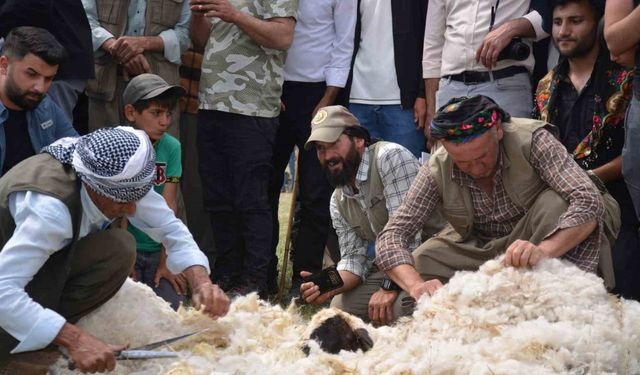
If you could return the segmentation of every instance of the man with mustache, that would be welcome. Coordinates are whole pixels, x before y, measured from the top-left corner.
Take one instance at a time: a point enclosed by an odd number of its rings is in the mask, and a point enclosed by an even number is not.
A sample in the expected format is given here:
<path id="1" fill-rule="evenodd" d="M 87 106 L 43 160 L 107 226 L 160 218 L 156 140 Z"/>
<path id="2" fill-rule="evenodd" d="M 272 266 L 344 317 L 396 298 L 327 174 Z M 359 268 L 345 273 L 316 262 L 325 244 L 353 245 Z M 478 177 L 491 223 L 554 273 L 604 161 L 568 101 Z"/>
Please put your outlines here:
<path id="1" fill-rule="evenodd" d="M 543 121 L 512 117 L 489 97 L 479 95 L 469 98 L 465 97 L 455 98 L 439 109 L 431 125 L 431 134 L 438 142 L 427 165 L 420 170 L 402 204 L 379 235 L 376 248 L 376 262 L 385 273 L 417 300 L 424 294 L 432 295 L 459 270 L 475 271 L 486 261 L 504 254 L 503 262 L 506 266 L 523 267 L 535 266 L 543 258 L 564 258 L 583 270 L 601 275 L 607 288 L 613 285 L 610 245 L 619 228 L 619 208 L 610 196 L 599 190 L 589 177 L 568 154 L 564 146 L 554 137 L 555 127 Z M 408 249 L 413 237 L 432 212 L 438 208 L 452 227 L 428 240 L 411 253 Z"/>
<path id="2" fill-rule="evenodd" d="M 321 294 L 318 286 L 311 282 L 302 283 L 299 294 L 307 303 L 320 304 L 332 299 L 331 305 L 377 324 L 388 324 L 399 316 L 410 312 L 401 310 L 399 294 L 400 289 L 393 283 L 374 265 L 375 254 L 374 243 L 377 235 L 385 225 L 388 219 L 400 205 L 420 167 L 419 163 L 408 149 L 398 144 L 372 140 L 368 132 L 348 110 L 341 106 L 329 106 L 319 110 L 312 122 L 312 132 L 304 148 L 315 146 L 320 164 L 331 184 L 335 189 L 330 202 L 330 214 L 338 236 L 341 255 L 337 268 L 344 283 L 341 288 Z M 439 213 L 435 212 L 430 217 L 423 233 L 429 237 L 443 228 L 443 222 Z M 421 242 L 421 233 L 412 236 L 410 248 L 414 248 Z M 301 272 L 302 277 L 309 276 L 309 272 Z"/>
<path id="3" fill-rule="evenodd" d="M 556 0 L 552 2 L 553 8 L 553 24 L 552 31 L 553 41 L 560 53 L 561 59 L 558 65 L 540 81 L 536 94 L 535 117 L 556 125 L 560 131 L 560 140 L 580 166 L 602 181 L 620 206 L 622 215 L 622 226 L 612 251 L 616 280 L 616 292 L 627 298 L 640 298 L 640 244 L 638 236 L 638 220 L 634 212 L 631 197 L 622 177 L 622 150 L 625 136 L 624 123 L 625 113 L 632 95 L 633 69 L 625 67 L 611 60 L 609 51 L 598 32 L 598 24 L 604 11 L 604 2 L 596 0 Z"/>
<path id="4" fill-rule="evenodd" d="M 46 94 L 58 70 L 59 66 L 66 56 L 65 50 L 49 32 L 40 28 L 24 26 L 13 29 L 8 35 L 0 55 L 0 177 L 15 165 L 38 152 L 41 148 L 50 144 L 59 138 L 78 135 L 65 114 Z"/>

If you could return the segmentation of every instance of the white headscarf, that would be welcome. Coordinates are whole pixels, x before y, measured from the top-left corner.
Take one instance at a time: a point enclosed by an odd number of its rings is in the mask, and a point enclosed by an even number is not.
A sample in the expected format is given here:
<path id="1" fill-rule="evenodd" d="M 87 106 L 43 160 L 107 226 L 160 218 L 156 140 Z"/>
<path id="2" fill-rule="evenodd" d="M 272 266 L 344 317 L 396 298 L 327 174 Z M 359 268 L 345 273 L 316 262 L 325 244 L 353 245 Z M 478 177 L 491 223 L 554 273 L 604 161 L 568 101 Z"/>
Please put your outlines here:
<path id="1" fill-rule="evenodd" d="M 117 202 L 129 202 L 139 200 L 152 188 L 155 175 L 155 153 L 148 137 L 143 131 L 134 129 L 130 127 L 116 127 L 114 128 L 103 128 L 81 137 L 73 137 L 63 138 L 46 147 L 42 151 L 50 154 L 62 163 L 71 165 L 83 182 L 90 186 L 96 192 Z"/>

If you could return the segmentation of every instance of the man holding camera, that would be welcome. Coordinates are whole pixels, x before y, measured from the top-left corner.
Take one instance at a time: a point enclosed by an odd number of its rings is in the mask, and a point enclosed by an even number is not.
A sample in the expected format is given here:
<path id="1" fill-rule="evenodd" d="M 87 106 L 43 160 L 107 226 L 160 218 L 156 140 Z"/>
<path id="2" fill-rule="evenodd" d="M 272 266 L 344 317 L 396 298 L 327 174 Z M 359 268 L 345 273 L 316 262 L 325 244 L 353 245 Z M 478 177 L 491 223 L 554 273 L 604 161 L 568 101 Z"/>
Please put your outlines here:
<path id="1" fill-rule="evenodd" d="M 329 106 L 319 110 L 312 122 L 311 134 L 305 145 L 306 149 L 314 145 L 321 166 L 335 190 L 330 200 L 330 211 L 334 227 L 338 236 L 341 255 L 337 268 L 344 286 L 328 291 L 321 290 L 321 282 L 304 282 L 300 288 L 300 295 L 307 303 L 320 304 L 332 299 L 331 305 L 376 324 L 388 324 L 397 317 L 410 311 L 402 311 L 398 297 L 400 288 L 384 276 L 373 263 L 375 258 L 374 243 L 376 237 L 386 224 L 388 219 L 400 205 L 420 167 L 419 163 L 409 150 L 399 144 L 372 140 L 369 133 L 347 109 L 341 106 Z M 439 213 L 433 213 L 422 231 L 429 237 L 442 229 L 444 222 Z M 421 241 L 420 233 L 412 237 L 410 248 L 415 248 Z M 303 278 L 311 275 L 307 272 L 301 272 Z"/>
<path id="2" fill-rule="evenodd" d="M 532 106 L 531 85 L 529 75 L 533 71 L 534 59 L 530 52 L 531 41 L 520 38 L 530 38 L 537 41 L 549 35 L 542 30 L 542 9 L 536 10 L 536 1 L 518 0 L 509 1 L 491 0 L 431 0 L 429 4 L 426 25 L 423 55 L 423 76 L 425 80 L 427 107 L 427 124 L 430 124 L 436 109 L 454 97 L 471 96 L 481 94 L 492 98 L 503 108 L 515 117 L 529 117 Z"/>

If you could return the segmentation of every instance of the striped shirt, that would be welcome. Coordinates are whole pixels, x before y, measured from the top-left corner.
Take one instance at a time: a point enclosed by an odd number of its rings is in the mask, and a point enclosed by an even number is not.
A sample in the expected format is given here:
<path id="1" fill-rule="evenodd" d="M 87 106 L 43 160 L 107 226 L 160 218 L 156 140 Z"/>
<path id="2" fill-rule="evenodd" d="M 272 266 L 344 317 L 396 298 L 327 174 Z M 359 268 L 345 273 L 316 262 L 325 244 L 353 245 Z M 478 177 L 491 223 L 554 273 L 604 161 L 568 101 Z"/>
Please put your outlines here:
<path id="1" fill-rule="evenodd" d="M 577 226 L 598 219 L 598 228 L 575 248 L 567 252 L 563 257 L 586 271 L 595 271 L 598 263 L 600 239 L 603 234 L 604 203 L 599 192 L 586 173 L 575 163 L 562 144 L 543 128 L 533 133 L 532 139 L 530 163 L 544 182 L 570 204 L 567 211 L 561 216 L 555 229 L 547 237 L 563 229 Z M 442 200 L 438 192 L 435 178 L 431 175 L 429 166 L 425 165 L 420 171 L 402 206 L 378 237 L 376 263 L 382 270 L 386 271 L 403 264 L 413 264 L 413 259 L 408 248 L 410 241 L 436 207 Z M 527 211 L 518 207 L 508 196 L 504 186 L 501 173 L 497 172 L 494 178 L 494 190 L 490 196 L 477 186 L 473 179 L 454 167 L 452 180 L 469 188 L 474 210 L 474 221 L 473 234 L 485 238 L 498 238 L 508 235 Z"/>
<path id="2" fill-rule="evenodd" d="M 401 204 L 404 196 L 418 172 L 420 165 L 412 153 L 400 145 L 393 143 L 389 143 L 379 148 L 378 154 L 378 169 L 383 185 L 383 191 L 386 202 L 386 207 L 390 217 Z M 330 210 L 332 221 L 338 237 L 341 255 L 341 259 L 336 269 L 350 272 L 365 280 L 372 268 L 373 260 L 367 254 L 368 241 L 357 235 L 355 231 L 340 213 L 337 206 L 337 199 L 334 191 L 330 203 Z M 355 184 L 357 192 L 350 186 L 343 186 L 343 199 L 355 199 L 362 208 L 366 210 L 369 192 L 369 185 L 368 176 L 372 152 L 368 146 L 364 151 L 356 176 Z M 409 248 L 414 249 L 419 243 L 419 232 L 409 244 Z"/>

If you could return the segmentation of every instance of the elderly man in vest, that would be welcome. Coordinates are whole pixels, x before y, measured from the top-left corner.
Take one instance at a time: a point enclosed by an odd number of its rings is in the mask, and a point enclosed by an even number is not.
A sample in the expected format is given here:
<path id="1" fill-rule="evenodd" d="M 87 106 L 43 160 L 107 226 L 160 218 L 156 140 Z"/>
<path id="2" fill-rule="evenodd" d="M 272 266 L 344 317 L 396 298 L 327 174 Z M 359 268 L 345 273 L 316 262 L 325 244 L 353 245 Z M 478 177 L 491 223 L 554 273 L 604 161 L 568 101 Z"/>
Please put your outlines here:
<path id="1" fill-rule="evenodd" d="M 330 211 L 334 227 L 338 236 L 341 255 L 337 268 L 344 282 L 341 288 L 321 294 L 317 285 L 311 282 L 303 283 L 300 288 L 301 297 L 308 303 L 321 304 L 332 298 L 331 305 L 378 324 L 388 324 L 396 317 L 403 314 L 398 297 L 399 287 L 383 275 L 374 264 L 374 243 L 376 236 L 386 224 L 389 218 L 400 205 L 404 196 L 418 172 L 420 165 L 411 152 L 402 146 L 394 143 L 371 140 L 368 132 L 348 110 L 341 106 L 329 106 L 319 110 L 312 122 L 312 131 L 304 148 L 315 147 L 319 161 L 329 181 L 336 188 L 330 200 Z M 443 228 L 443 222 L 439 212 L 432 212 L 425 228 L 425 233 L 430 236 Z M 410 240 L 409 248 L 415 248 L 420 242 L 422 233 L 415 233 Z M 301 272 L 301 276 L 308 276 L 309 272 Z"/>
<path id="2" fill-rule="evenodd" d="M 114 352 L 123 348 L 125 343 L 106 343 L 86 333 L 72 323 L 111 298 L 124 282 L 135 262 L 136 244 L 132 235 L 121 229 L 106 229 L 113 220 L 124 216 L 155 240 L 166 245 L 168 256 L 167 265 L 172 272 L 185 274 L 190 283 L 195 308 L 202 307 L 212 317 L 223 316 L 228 309 L 229 300 L 219 288 L 211 283 L 207 259 L 194 242 L 186 227 L 175 216 L 162 197 L 151 189 L 155 175 L 155 155 L 150 141 L 144 132 L 127 126 L 99 130 L 79 138 L 64 138 L 45 148 L 44 152 L 26 159 L 0 179 L 0 325 L 0 360 L 10 354 L 41 349 L 52 343 L 65 347 L 78 368 L 84 372 L 113 370 L 115 366 Z"/>
<path id="3" fill-rule="evenodd" d="M 585 271 L 600 273 L 609 288 L 614 284 L 610 248 L 620 224 L 620 209 L 609 194 L 603 194 L 586 173 L 577 165 L 561 143 L 551 133 L 555 128 L 545 122 L 511 117 L 488 97 L 476 96 L 471 98 L 455 98 L 439 109 L 431 126 L 431 133 L 441 144 L 417 176 L 402 205 L 378 237 L 376 261 L 379 267 L 415 299 L 425 293 L 432 294 L 459 270 L 475 270 L 484 262 L 504 253 L 504 265 L 518 267 L 534 266 L 543 258 L 549 257 L 566 259 Z M 438 205 L 452 228 L 427 241 L 414 251 L 414 257 L 408 250 L 416 232 Z"/>
<path id="4" fill-rule="evenodd" d="M 189 2 L 172 0 L 82 0 L 92 32 L 92 38 L 95 60 L 95 79 L 88 82 L 86 92 L 89 99 L 89 131 L 104 127 L 125 123 L 123 112 L 122 94 L 128 80 L 142 73 L 153 73 L 159 75 L 170 84 L 175 85 L 179 84 L 179 67 L 181 56 L 187 49 L 190 43 L 188 27 L 190 16 Z M 178 136 L 179 112 L 177 106 L 173 115 L 170 134 Z"/>

